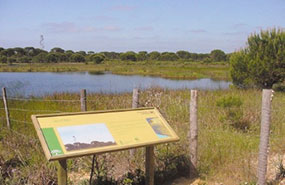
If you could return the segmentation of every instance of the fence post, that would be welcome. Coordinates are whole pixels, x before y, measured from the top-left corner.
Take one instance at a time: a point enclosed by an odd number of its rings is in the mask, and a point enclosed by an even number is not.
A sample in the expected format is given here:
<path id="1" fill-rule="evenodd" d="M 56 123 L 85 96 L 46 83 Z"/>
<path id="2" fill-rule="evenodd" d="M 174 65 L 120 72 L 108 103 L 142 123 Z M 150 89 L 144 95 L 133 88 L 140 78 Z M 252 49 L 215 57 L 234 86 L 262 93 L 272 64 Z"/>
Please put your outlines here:
<path id="1" fill-rule="evenodd" d="M 87 96 L 86 89 L 82 89 L 80 92 L 80 97 L 81 107 L 81 111 L 83 112 L 87 111 Z M 95 156 L 97 155 L 93 155 L 92 164 L 92 166 L 90 174 L 90 178 L 89 183 L 92 184 L 93 175 L 94 171 L 93 172 L 94 166 L 94 164 L 96 159 Z"/>
<path id="2" fill-rule="evenodd" d="M 198 132 L 197 113 L 197 107 L 198 91 L 196 90 L 191 90 L 190 110 L 190 121 L 189 140 L 190 162 L 191 160 L 190 167 L 190 177 L 192 172 L 196 173 L 197 165 L 197 160 L 198 142 Z"/>
<path id="3" fill-rule="evenodd" d="M 262 103 L 261 118 L 261 122 L 260 141 L 259 147 L 258 166 L 258 172 L 257 170 L 258 176 L 258 180 L 257 184 L 260 185 L 265 185 L 266 183 L 267 163 L 268 150 L 269 142 L 270 126 L 271 116 L 271 104 L 273 93 L 272 95 L 273 91 L 270 89 L 263 89 L 262 96 Z"/>
<path id="4" fill-rule="evenodd" d="M 138 108 L 139 104 L 139 91 L 136 87 L 134 90 L 133 88 L 133 95 L 132 104 L 132 108 Z"/>
<path id="5" fill-rule="evenodd" d="M 82 89 L 80 92 L 80 97 L 81 107 L 81 111 L 87 111 L 86 96 L 86 89 Z"/>
<path id="6" fill-rule="evenodd" d="M 132 108 L 138 108 L 139 102 L 139 90 L 136 88 L 133 89 L 132 104 Z M 135 155 L 136 149 L 131 149 L 130 152 L 131 157 L 133 157 Z"/>
<path id="7" fill-rule="evenodd" d="M 6 92 L 6 88 L 4 86 L 2 89 L 2 93 L 4 105 L 6 116 L 6 120 L 8 129 L 10 129 L 10 116 L 8 106 L 7 96 Z"/>

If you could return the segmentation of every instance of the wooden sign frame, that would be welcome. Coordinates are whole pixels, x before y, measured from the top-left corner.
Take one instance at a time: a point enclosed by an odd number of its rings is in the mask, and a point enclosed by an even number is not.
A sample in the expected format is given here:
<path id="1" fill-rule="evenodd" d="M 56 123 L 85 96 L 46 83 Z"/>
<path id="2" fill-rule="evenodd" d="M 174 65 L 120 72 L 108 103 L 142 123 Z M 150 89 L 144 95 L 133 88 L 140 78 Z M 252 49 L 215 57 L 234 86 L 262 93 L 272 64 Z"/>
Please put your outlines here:
<path id="1" fill-rule="evenodd" d="M 140 147 L 146 147 L 164 143 L 179 141 L 179 138 L 163 117 L 159 111 L 155 108 L 138 108 L 136 109 L 111 110 L 103 111 L 95 111 L 66 113 L 52 114 L 36 115 L 32 115 L 32 120 L 38 136 L 46 157 L 50 161 L 57 160 L 61 160 L 74 157 L 81 157 L 81 156 L 97 154 L 118 151 L 123 150 Z M 39 120 L 47 118 L 47 119 L 51 118 L 68 117 L 72 118 L 73 117 L 80 116 L 97 115 L 101 114 L 107 116 L 108 116 L 108 113 L 116 113 L 121 114 L 119 113 L 134 112 L 147 112 L 151 112 L 157 116 L 157 119 L 159 119 L 161 124 L 165 127 L 168 132 L 169 137 L 143 142 L 137 143 L 127 144 L 123 146 L 116 146 L 116 145 L 109 147 L 99 147 L 95 149 L 91 149 L 70 153 L 66 153 L 59 155 L 52 156 L 46 140 L 42 130 L 41 124 Z M 146 123 L 147 125 L 147 120 Z"/>

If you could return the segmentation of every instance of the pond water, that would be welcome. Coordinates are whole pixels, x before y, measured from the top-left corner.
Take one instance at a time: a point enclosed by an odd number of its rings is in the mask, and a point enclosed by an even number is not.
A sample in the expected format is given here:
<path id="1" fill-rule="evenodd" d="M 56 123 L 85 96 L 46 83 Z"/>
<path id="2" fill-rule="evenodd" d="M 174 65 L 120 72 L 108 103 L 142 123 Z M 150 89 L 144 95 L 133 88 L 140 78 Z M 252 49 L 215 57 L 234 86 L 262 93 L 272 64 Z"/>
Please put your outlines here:
<path id="1" fill-rule="evenodd" d="M 193 80 L 178 80 L 166 79 L 158 77 L 144 76 L 134 75 L 130 76 L 118 75 L 108 73 L 95 75 L 87 72 L 66 72 L 62 73 L 42 72 L 2 72 L 0 75 L 0 86 L 7 88 L 9 94 L 27 96 L 40 96 L 57 92 L 78 92 L 82 89 L 87 89 L 87 92 L 117 93 L 126 92 L 131 92 L 133 88 L 137 88 L 144 89 L 158 86 L 162 88 L 175 89 L 201 89 L 206 90 L 227 89 L 231 83 L 226 81 L 216 81 L 209 78 Z"/>

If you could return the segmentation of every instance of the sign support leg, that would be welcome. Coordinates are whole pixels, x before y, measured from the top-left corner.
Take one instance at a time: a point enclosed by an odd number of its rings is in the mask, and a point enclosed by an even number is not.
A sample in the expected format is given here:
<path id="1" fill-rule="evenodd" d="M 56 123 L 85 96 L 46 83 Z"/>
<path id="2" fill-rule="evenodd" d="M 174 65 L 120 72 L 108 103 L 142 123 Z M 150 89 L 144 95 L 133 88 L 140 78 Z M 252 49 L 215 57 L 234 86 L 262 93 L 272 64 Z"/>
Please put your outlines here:
<path id="1" fill-rule="evenodd" d="M 146 160 L 145 164 L 146 178 L 146 185 L 154 185 L 154 146 L 147 146 L 146 149 Z"/>
<path id="2" fill-rule="evenodd" d="M 58 179 L 58 185 L 67 185 L 67 166 L 66 159 L 61 159 L 63 160 L 59 160 L 58 163 L 57 171 Z"/>

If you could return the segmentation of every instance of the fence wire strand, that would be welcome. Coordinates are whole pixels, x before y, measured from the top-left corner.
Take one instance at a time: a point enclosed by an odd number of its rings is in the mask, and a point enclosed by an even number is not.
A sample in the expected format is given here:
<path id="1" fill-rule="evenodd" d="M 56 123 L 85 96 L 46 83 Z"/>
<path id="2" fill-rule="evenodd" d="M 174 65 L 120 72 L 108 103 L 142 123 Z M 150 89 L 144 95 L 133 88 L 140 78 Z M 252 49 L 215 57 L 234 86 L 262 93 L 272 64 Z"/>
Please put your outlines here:
<path id="1" fill-rule="evenodd" d="M 25 135 L 19 132 L 12 129 L 10 130 L 15 134 L 24 138 L 27 139 L 37 142 L 39 141 L 35 138 L 31 136 Z"/>
<path id="2" fill-rule="evenodd" d="M 39 110 L 25 109 L 11 108 L 8 109 L 14 111 L 30 112 L 63 112 L 61 111 L 57 110 L 51 111 L 53 110 Z M 0 108 L 0 109 L 4 109 L 5 108 Z"/>
<path id="3" fill-rule="evenodd" d="M 35 101 L 50 102 L 80 102 L 80 100 L 54 100 L 40 99 L 35 99 L 21 98 L 10 97 L 6 99 L 10 100 L 23 101 Z"/>
<path id="4" fill-rule="evenodd" d="M 23 121 L 19 120 L 13 119 L 10 118 L 10 122 L 11 121 L 22 123 L 25 123 L 32 124 L 32 122 Z"/>
<path id="5" fill-rule="evenodd" d="M 86 102 L 100 102 L 97 100 L 86 100 Z"/>

